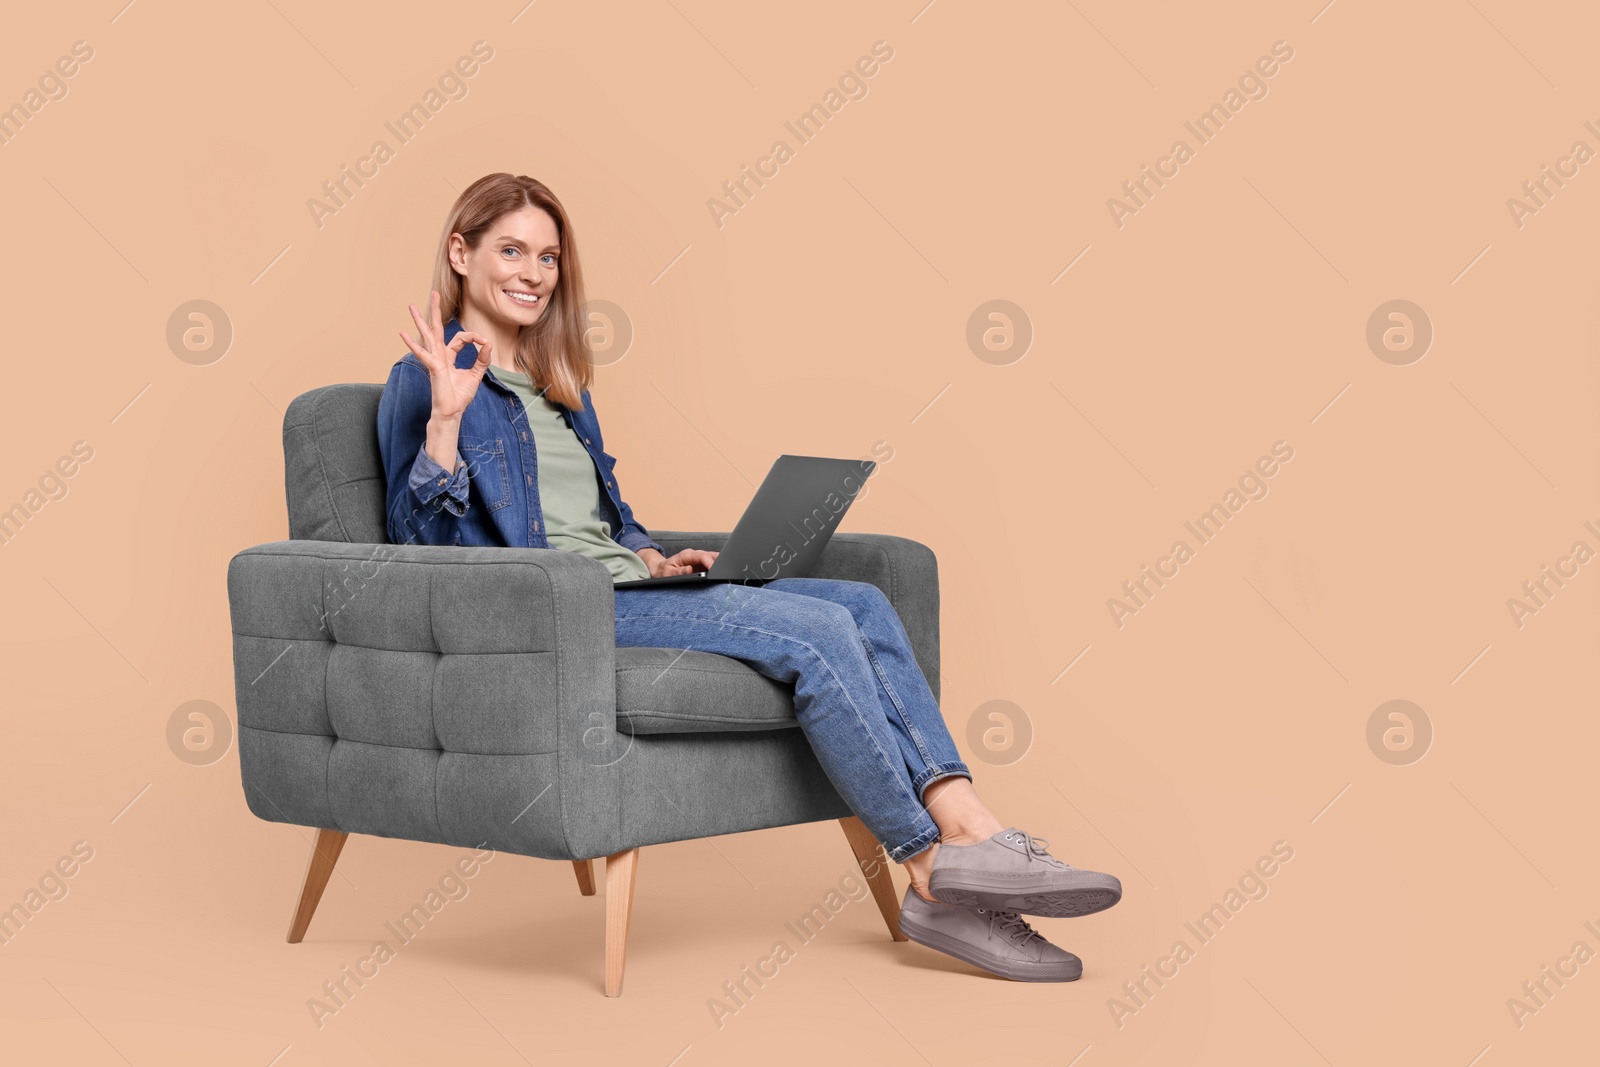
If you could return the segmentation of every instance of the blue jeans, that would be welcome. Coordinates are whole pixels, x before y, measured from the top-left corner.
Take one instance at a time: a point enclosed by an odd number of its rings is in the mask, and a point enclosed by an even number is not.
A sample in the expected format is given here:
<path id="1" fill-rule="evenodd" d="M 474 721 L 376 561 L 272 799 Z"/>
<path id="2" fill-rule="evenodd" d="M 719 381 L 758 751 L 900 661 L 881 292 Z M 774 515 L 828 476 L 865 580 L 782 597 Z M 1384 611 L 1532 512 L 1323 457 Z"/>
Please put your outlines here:
<path id="1" fill-rule="evenodd" d="M 971 779 L 916 660 L 899 616 L 881 590 L 867 582 L 782 577 L 758 587 L 732 584 L 622 588 L 615 591 L 616 642 L 619 647 L 685 648 L 738 658 L 762 675 L 794 686 L 796 717 L 831 784 L 897 863 L 937 842 L 940 832 L 921 802 L 922 791 L 932 782 L 954 774 Z"/>

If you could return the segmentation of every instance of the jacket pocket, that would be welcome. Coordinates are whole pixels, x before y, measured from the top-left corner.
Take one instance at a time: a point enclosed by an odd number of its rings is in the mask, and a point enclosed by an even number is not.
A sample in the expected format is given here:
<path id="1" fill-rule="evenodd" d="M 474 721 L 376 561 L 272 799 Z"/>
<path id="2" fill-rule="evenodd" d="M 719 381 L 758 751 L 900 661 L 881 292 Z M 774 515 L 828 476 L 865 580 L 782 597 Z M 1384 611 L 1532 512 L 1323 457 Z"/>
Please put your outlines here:
<path id="1" fill-rule="evenodd" d="M 508 505 L 512 501 L 508 465 L 501 439 L 470 440 L 462 439 L 457 446 L 462 458 L 468 468 L 470 485 L 474 486 L 488 511 L 493 512 Z"/>

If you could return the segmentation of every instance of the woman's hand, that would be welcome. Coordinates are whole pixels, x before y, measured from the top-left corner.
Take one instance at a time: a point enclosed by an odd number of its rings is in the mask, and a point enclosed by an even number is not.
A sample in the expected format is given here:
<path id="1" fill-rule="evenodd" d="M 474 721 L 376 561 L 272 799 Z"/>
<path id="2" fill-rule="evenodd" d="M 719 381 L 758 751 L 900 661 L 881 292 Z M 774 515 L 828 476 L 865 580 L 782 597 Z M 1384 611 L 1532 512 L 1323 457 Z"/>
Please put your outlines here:
<path id="1" fill-rule="evenodd" d="M 432 393 L 432 418 L 446 422 L 458 422 L 475 395 L 490 363 L 491 340 L 475 332 L 460 329 L 447 345 L 441 320 L 439 292 L 431 291 L 431 323 L 425 321 L 415 305 L 407 304 L 419 331 L 419 340 L 415 342 L 402 330 L 400 336 L 410 350 L 423 364 L 429 375 Z M 477 361 L 464 371 L 456 367 L 456 356 L 469 341 L 477 347 Z"/>
<path id="2" fill-rule="evenodd" d="M 648 565 L 651 577 L 665 577 L 709 571 L 720 552 L 694 549 L 684 549 L 670 557 L 665 557 L 653 548 L 646 548 L 637 553 Z"/>

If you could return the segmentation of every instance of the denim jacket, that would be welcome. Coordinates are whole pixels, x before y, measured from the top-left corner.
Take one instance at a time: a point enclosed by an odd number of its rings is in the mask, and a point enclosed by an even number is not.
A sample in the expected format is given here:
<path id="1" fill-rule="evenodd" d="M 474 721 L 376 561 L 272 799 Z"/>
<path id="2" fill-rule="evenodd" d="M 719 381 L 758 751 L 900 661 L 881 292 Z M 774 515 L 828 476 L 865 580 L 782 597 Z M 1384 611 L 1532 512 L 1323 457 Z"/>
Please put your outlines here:
<path id="1" fill-rule="evenodd" d="M 549 548 L 540 504 L 536 447 L 521 400 L 489 369 L 461 419 L 456 469 L 445 470 L 426 451 L 426 430 L 432 408 L 431 383 L 425 366 L 409 351 L 392 368 L 380 400 L 377 419 L 378 438 L 387 483 L 386 508 L 388 537 L 392 544 L 416 544 Z M 614 471 L 616 459 L 605 452 L 597 416 L 587 389 L 580 412 L 557 406 L 595 462 L 602 521 L 608 521 L 613 539 L 633 552 L 650 547 L 663 552 L 622 499 Z M 456 367 L 466 369 L 477 359 L 477 348 L 469 343 L 457 354 Z M 454 317 L 445 327 L 446 343 L 462 328 Z"/>

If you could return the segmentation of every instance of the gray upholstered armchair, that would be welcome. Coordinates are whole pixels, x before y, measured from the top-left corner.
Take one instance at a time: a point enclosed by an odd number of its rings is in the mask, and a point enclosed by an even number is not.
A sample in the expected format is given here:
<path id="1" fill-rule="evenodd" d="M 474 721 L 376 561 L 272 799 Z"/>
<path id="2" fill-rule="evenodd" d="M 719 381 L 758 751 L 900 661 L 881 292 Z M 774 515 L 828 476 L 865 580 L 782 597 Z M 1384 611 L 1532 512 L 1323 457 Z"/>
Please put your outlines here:
<path id="1" fill-rule="evenodd" d="M 288 940 L 300 942 L 349 833 L 476 847 L 574 863 L 581 893 L 595 894 L 591 859 L 606 857 L 606 995 L 621 991 L 634 877 L 640 846 L 838 818 L 894 939 L 900 940 L 897 899 L 882 850 L 832 787 L 794 718 L 792 687 L 765 678 L 738 660 L 695 651 L 616 648 L 611 578 L 600 562 L 559 550 L 387 545 L 384 480 L 375 431 L 379 385 L 345 383 L 312 390 L 291 403 L 283 425 L 290 540 L 244 549 L 228 565 L 241 769 L 247 804 L 258 817 L 318 830 Z M 815 575 L 875 583 L 896 607 L 935 695 L 939 692 L 939 604 L 935 556 L 926 546 L 894 536 L 839 532 L 830 540 Z M 719 550 L 727 533 L 651 531 L 669 554 L 687 546 Z"/>

